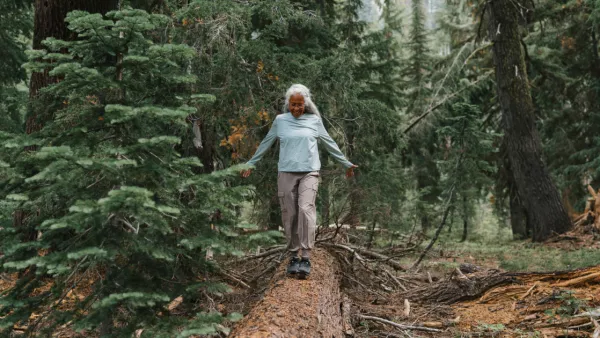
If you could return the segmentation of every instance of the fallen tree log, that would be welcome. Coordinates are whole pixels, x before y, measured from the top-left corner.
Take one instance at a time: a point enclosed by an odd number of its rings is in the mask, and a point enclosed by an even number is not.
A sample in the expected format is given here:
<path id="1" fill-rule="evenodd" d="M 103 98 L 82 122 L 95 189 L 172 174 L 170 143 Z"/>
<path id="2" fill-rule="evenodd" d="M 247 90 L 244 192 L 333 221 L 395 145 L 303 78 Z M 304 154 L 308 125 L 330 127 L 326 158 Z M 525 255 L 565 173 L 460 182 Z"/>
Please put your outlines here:
<path id="1" fill-rule="evenodd" d="M 458 269 L 447 279 L 433 284 L 411 290 L 402 295 L 407 299 L 420 302 L 430 302 L 446 304 L 451 304 L 463 300 L 473 299 L 479 297 L 492 288 L 503 284 L 512 283 L 516 281 L 514 277 L 496 270 L 489 270 L 465 275 Z"/>
<path id="2" fill-rule="evenodd" d="M 264 296 L 236 326 L 229 337 L 344 337 L 344 323 L 342 309 L 343 301 L 340 290 L 340 268 L 335 258 L 322 249 L 315 249 L 311 259 L 312 269 L 310 277 L 306 280 L 300 280 L 285 276 L 286 259 L 282 264 L 271 281 L 270 286 Z"/>

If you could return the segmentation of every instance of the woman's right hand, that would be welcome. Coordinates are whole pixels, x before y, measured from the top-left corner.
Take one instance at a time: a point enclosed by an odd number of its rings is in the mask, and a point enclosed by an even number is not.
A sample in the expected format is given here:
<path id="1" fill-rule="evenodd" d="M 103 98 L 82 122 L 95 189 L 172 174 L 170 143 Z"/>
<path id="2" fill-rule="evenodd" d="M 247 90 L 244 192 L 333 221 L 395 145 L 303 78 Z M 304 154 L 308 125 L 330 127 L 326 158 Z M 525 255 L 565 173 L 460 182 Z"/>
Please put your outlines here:
<path id="1" fill-rule="evenodd" d="M 252 172 L 252 169 L 246 169 L 248 170 L 244 170 L 241 172 L 241 176 L 244 178 L 245 178 L 249 177 Z"/>

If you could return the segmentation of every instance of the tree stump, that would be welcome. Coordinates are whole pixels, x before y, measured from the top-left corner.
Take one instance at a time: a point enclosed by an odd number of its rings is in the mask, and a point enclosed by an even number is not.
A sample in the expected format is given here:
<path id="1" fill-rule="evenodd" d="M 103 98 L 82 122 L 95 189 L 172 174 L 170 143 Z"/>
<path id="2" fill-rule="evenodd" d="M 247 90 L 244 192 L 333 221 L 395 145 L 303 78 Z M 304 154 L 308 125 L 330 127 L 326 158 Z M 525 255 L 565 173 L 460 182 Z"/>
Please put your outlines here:
<path id="1" fill-rule="evenodd" d="M 344 337 L 344 327 L 341 306 L 343 302 L 340 290 L 340 268 L 335 258 L 322 249 L 315 249 L 311 258 L 312 270 L 308 280 L 300 280 L 285 276 L 285 271 L 288 261 L 284 261 L 279 268 L 263 298 L 236 326 L 229 337 Z"/>

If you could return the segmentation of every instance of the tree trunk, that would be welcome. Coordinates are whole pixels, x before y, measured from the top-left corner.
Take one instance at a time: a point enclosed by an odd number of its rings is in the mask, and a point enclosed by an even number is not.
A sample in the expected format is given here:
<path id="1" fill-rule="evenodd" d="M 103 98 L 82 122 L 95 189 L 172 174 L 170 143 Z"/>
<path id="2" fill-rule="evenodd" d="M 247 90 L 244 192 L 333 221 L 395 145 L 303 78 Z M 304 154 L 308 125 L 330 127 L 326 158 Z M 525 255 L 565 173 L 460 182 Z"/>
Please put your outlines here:
<path id="1" fill-rule="evenodd" d="M 452 233 L 452 230 L 454 218 L 454 213 L 455 209 L 454 206 L 451 206 L 450 209 L 450 215 L 448 227 L 448 233 Z"/>
<path id="2" fill-rule="evenodd" d="M 347 223 L 351 225 L 351 227 L 356 227 L 360 226 L 360 215 L 362 203 L 361 198 L 361 192 L 359 184 L 358 185 L 356 181 L 356 177 L 351 179 L 349 184 L 350 188 L 349 196 L 350 200 L 350 208 L 349 219 Z M 354 133 L 354 129 L 351 125 L 348 129 L 348 158 L 352 158 L 354 153 L 354 144 L 355 138 Z"/>
<path id="3" fill-rule="evenodd" d="M 510 221 L 513 235 L 513 239 L 518 240 L 525 239 L 528 237 L 527 230 L 527 214 L 516 191 L 516 189 L 512 188 L 510 194 Z"/>
<path id="4" fill-rule="evenodd" d="M 203 165 L 202 169 L 202 173 L 207 174 L 211 173 L 215 171 L 215 157 L 216 149 L 215 149 L 217 142 L 215 138 L 216 134 L 215 130 L 208 121 L 197 121 L 194 123 L 198 123 L 201 133 L 202 145 L 203 145 L 202 149 L 197 150 L 197 154 Z"/>
<path id="5" fill-rule="evenodd" d="M 371 249 L 373 242 L 374 239 L 377 222 L 378 217 L 375 214 L 375 212 L 373 212 L 372 219 L 373 219 L 371 232 L 369 238 L 367 248 L 370 249 Z"/>
<path id="6" fill-rule="evenodd" d="M 534 108 L 530 92 L 519 30 L 519 8 L 510 0 L 494 0 L 489 3 L 488 9 L 489 19 L 489 36 L 494 43 L 493 48 L 498 98 L 502 112 L 502 117 L 507 144 L 508 155 L 518 192 L 528 212 L 529 220 L 533 227 L 533 241 L 542 241 L 548 238 L 553 232 L 564 233 L 570 228 L 570 222 L 568 216 L 563 206 L 558 192 L 551 180 L 547 169 L 541 158 L 541 144 L 534 120 Z"/>
<path id="7" fill-rule="evenodd" d="M 522 199 L 518 196 L 517 187 L 507 154 L 506 147 L 508 141 L 505 135 L 503 139 L 501 149 L 504 149 L 500 152 L 503 154 L 501 163 L 503 167 L 503 174 L 504 182 L 508 188 L 508 192 L 510 220 L 513 235 L 513 239 L 518 240 L 528 238 L 529 234 L 527 226 L 527 214 Z"/>
<path id="8" fill-rule="evenodd" d="M 467 200 L 466 196 L 463 196 L 463 231 L 462 236 L 460 242 L 464 242 L 467 240 L 468 232 L 468 215 L 467 204 Z"/>
<path id="9" fill-rule="evenodd" d="M 279 266 L 279 271 L 273 278 L 269 287 L 264 296 L 236 326 L 229 337 L 344 337 L 344 327 L 341 307 L 342 301 L 340 289 L 340 269 L 335 258 L 322 249 L 315 249 L 311 259 L 312 271 L 309 280 L 303 281 L 284 277 L 287 260 Z"/>

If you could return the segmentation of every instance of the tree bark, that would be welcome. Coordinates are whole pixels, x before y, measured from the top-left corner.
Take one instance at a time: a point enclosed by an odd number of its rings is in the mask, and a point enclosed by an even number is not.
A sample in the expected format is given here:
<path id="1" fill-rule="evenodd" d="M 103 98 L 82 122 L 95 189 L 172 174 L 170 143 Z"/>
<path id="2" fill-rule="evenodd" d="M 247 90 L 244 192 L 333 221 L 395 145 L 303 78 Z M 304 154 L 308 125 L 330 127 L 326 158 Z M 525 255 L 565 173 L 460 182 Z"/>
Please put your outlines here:
<path id="1" fill-rule="evenodd" d="M 361 213 L 362 199 L 360 187 L 356 180 L 356 176 L 349 182 L 350 190 L 349 194 L 350 202 L 350 210 L 347 223 L 352 227 L 356 227 L 360 226 L 360 217 Z M 348 158 L 352 159 L 355 152 L 354 146 L 355 138 L 355 133 L 354 126 L 350 123 L 348 123 L 347 131 L 348 139 L 348 148 L 347 152 Z"/>
<path id="2" fill-rule="evenodd" d="M 468 232 L 468 215 L 467 204 L 467 200 L 466 196 L 463 196 L 463 231 L 462 236 L 460 242 L 464 242 L 467 240 Z"/>
<path id="3" fill-rule="evenodd" d="M 216 133 L 214 129 L 208 121 L 197 121 L 194 123 L 199 123 L 199 127 L 201 131 L 201 137 L 203 146 L 201 150 L 198 150 L 198 154 L 197 154 L 203 165 L 202 169 L 202 173 L 208 174 L 215 171 L 215 157 L 216 149 L 215 149 L 217 142 L 215 139 Z"/>
<path id="4" fill-rule="evenodd" d="M 510 209 L 510 221 L 513 235 L 513 239 L 518 240 L 525 239 L 528 237 L 527 228 L 527 214 L 525 208 L 524 208 L 518 195 L 515 188 L 511 188 L 509 205 Z"/>
<path id="5" fill-rule="evenodd" d="M 553 232 L 564 233 L 570 228 L 570 221 L 562 203 L 557 188 L 553 185 L 548 171 L 541 157 L 541 142 L 534 122 L 534 109 L 529 86 L 520 36 L 519 25 L 519 8 L 510 0 L 492 0 L 488 7 L 489 20 L 488 29 L 490 37 L 494 43 L 493 48 L 498 97 L 502 113 L 502 118 L 507 144 L 508 155 L 518 192 L 527 210 L 529 218 L 533 228 L 533 241 L 542 241 L 548 238 Z"/>
<path id="6" fill-rule="evenodd" d="M 341 311 L 343 301 L 340 290 L 340 268 L 335 259 L 323 249 L 315 249 L 311 259 L 312 271 L 309 279 L 305 281 L 300 281 L 284 276 L 287 260 L 282 263 L 277 273 L 273 278 L 269 287 L 264 296 L 236 326 L 229 337 L 344 337 L 344 328 L 342 310 Z"/>
<path id="7" fill-rule="evenodd" d="M 528 238 L 529 234 L 527 226 L 527 213 L 522 201 L 518 194 L 515 180 L 506 151 L 507 138 L 504 136 L 501 148 L 502 158 L 501 163 L 503 171 L 503 180 L 508 190 L 509 208 L 509 216 L 514 240 L 524 239 Z"/>

